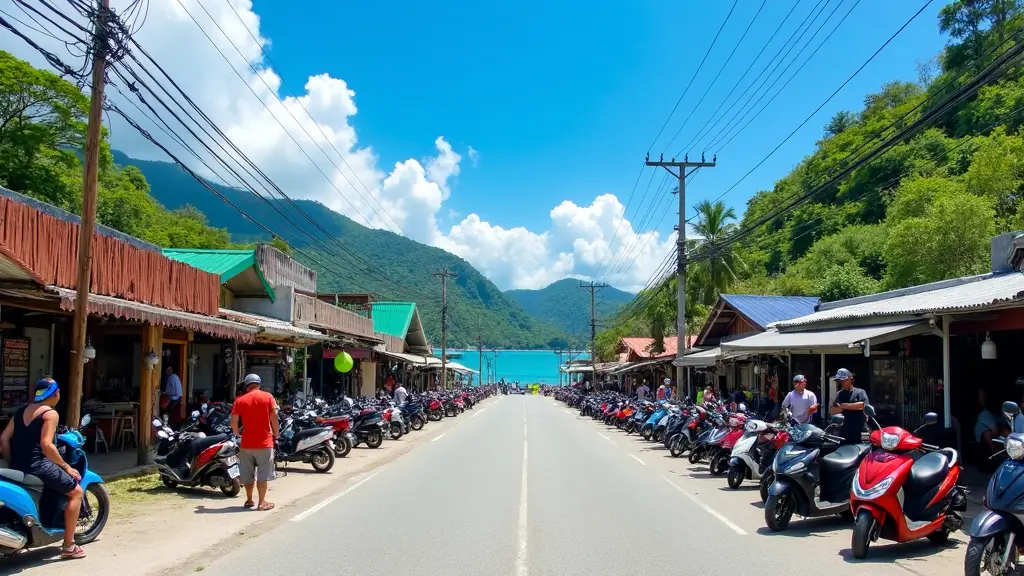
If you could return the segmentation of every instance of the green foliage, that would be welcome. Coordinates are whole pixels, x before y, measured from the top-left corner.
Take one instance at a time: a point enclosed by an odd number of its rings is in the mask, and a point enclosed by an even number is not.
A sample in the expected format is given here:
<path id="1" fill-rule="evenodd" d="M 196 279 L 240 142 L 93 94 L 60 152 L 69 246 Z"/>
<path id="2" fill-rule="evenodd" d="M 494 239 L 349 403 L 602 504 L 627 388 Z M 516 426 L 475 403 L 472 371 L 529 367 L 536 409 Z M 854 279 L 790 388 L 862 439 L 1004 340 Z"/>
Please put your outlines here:
<path id="1" fill-rule="evenodd" d="M 590 311 L 590 302 L 589 293 L 579 288 L 579 281 L 567 278 L 553 283 L 545 288 L 537 290 L 509 290 L 504 293 L 532 316 L 543 319 L 567 334 L 578 334 L 589 333 Z M 599 325 L 604 325 L 618 310 L 621 306 L 632 299 L 633 295 L 608 286 L 598 291 L 595 300 L 596 315 Z"/>
<path id="2" fill-rule="evenodd" d="M 864 274 L 860 268 L 853 264 L 833 265 L 824 274 L 821 282 L 816 289 L 821 300 L 826 302 L 847 299 L 872 293 L 876 291 L 878 282 Z"/>

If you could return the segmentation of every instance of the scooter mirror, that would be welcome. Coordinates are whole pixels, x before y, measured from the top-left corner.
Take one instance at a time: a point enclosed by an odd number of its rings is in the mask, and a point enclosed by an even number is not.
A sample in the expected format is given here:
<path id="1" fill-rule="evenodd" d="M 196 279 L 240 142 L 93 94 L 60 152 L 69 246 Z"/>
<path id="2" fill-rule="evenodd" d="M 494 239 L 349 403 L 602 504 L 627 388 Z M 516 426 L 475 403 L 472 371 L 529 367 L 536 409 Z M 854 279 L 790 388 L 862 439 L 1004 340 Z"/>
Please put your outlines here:
<path id="1" fill-rule="evenodd" d="M 200 416 L 200 415 L 199 411 L 193 411 L 191 414 L 191 418 L 194 420 L 198 419 Z"/>
<path id="2" fill-rule="evenodd" d="M 830 423 L 836 426 L 842 426 L 845 421 L 845 416 L 841 414 L 836 414 L 831 416 Z"/>
<path id="3" fill-rule="evenodd" d="M 933 412 L 929 412 L 924 415 L 924 424 L 927 426 L 931 426 L 936 424 L 939 422 L 939 418 L 937 414 Z"/>
<path id="4" fill-rule="evenodd" d="M 1020 408 L 1015 402 L 1007 401 L 1002 404 L 1002 412 L 1010 417 L 1014 417 L 1020 413 Z"/>
<path id="5" fill-rule="evenodd" d="M 91 415 L 86 414 L 88 415 L 83 416 L 81 420 L 80 427 L 81 428 L 87 427 L 92 420 Z"/>
<path id="6" fill-rule="evenodd" d="M 747 410 L 746 404 L 744 403 L 740 403 L 738 406 L 738 411 L 742 412 L 746 412 Z"/>
<path id="7" fill-rule="evenodd" d="M 207 414 L 208 410 L 208 406 L 205 402 L 204 404 L 202 404 L 200 408 L 200 412 L 204 415 Z"/>
<path id="8" fill-rule="evenodd" d="M 156 434 L 158 438 L 163 439 L 168 439 L 169 435 L 165 431 L 161 429 L 162 430 L 158 430 Z"/>
<path id="9" fill-rule="evenodd" d="M 869 417 L 874 418 L 876 415 L 876 413 L 873 407 L 874 406 L 868 405 L 870 404 L 865 404 L 863 411 Z"/>
<path id="10" fill-rule="evenodd" d="M 152 425 L 156 428 L 162 428 L 163 426 L 163 422 L 159 419 L 153 419 L 152 421 Z"/>

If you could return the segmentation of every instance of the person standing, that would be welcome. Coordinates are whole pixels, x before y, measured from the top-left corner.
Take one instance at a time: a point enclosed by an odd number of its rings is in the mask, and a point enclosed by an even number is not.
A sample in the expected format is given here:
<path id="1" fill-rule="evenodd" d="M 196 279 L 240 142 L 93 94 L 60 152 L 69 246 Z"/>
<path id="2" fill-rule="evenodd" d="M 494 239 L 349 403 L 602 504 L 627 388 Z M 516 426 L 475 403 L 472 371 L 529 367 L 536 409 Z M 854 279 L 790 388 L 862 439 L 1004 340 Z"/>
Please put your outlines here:
<path id="1" fill-rule="evenodd" d="M 806 389 L 807 381 L 805 376 L 799 374 L 794 377 L 793 381 L 794 389 L 787 394 L 782 403 L 782 408 L 789 408 L 794 419 L 803 424 L 808 423 L 814 413 L 818 411 L 819 405 L 816 395 L 812 392 Z"/>
<path id="2" fill-rule="evenodd" d="M 669 386 L 671 382 L 670 378 L 665 378 L 662 384 L 657 390 L 656 395 L 657 400 L 661 401 L 667 399 L 667 395 L 669 392 Z"/>
<path id="3" fill-rule="evenodd" d="M 175 374 L 172 366 L 167 366 L 165 370 L 165 379 L 164 392 L 167 396 L 169 401 L 167 408 L 167 412 L 173 422 L 178 422 L 180 418 L 180 404 L 183 393 L 182 384 L 179 377 Z"/>
<path id="4" fill-rule="evenodd" d="M 645 402 L 649 393 L 649 389 L 645 379 L 642 384 L 637 388 L 636 393 L 636 398 L 641 402 Z"/>
<path id="5" fill-rule="evenodd" d="M 394 399 L 396 403 L 400 406 L 404 404 L 408 396 L 408 393 L 406 389 L 400 382 L 396 382 L 397 387 L 394 388 Z"/>
<path id="6" fill-rule="evenodd" d="M 842 413 L 845 419 L 840 436 L 844 437 L 844 444 L 857 444 L 862 442 L 862 434 L 866 421 L 864 410 L 869 401 L 865 391 L 853 386 L 854 380 L 853 373 L 842 367 L 837 372 L 834 378 L 839 382 L 842 388 L 837 394 L 831 410 L 831 415 Z"/>
<path id="7" fill-rule="evenodd" d="M 64 511 L 64 539 L 60 554 L 62 560 L 84 558 L 86 554 L 82 548 L 76 544 L 74 538 L 84 492 L 79 484 L 81 477 L 80 472 L 65 462 L 54 443 L 60 416 L 54 408 L 60 400 L 59 386 L 52 378 L 43 378 L 36 382 L 32 403 L 15 412 L 0 436 L 0 449 L 9 466 L 24 473 L 37 477 L 42 483 L 44 488 L 68 496 Z"/>
<path id="8" fill-rule="evenodd" d="M 255 507 L 260 511 L 267 511 L 274 508 L 274 504 L 265 500 L 269 481 L 274 480 L 274 452 L 275 440 L 279 435 L 278 408 L 276 401 L 272 395 L 260 389 L 261 379 L 257 374 L 248 374 L 244 380 L 244 394 L 236 399 L 232 409 L 230 424 L 235 436 L 242 436 L 239 453 L 240 480 L 244 484 L 246 495 L 245 508 Z M 258 504 L 253 502 L 253 493 L 254 483 L 258 493 Z"/>

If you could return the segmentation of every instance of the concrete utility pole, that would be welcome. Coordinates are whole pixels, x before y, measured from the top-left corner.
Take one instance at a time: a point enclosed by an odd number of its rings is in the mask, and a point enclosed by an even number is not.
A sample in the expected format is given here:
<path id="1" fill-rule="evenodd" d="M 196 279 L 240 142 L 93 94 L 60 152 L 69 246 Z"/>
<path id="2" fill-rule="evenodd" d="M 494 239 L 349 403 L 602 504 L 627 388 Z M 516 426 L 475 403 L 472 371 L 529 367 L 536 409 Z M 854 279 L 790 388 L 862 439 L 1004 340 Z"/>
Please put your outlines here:
<path id="1" fill-rule="evenodd" d="M 561 369 L 562 365 L 562 355 L 565 350 L 559 348 L 553 351 L 558 357 L 558 378 L 559 376 L 558 386 L 562 386 L 562 373 Z"/>
<path id="2" fill-rule="evenodd" d="M 72 340 L 72 347 L 69 371 L 67 411 L 67 424 L 77 426 L 81 417 L 82 389 L 91 275 L 92 253 L 92 243 L 95 226 L 99 155 L 105 82 L 105 69 L 107 53 L 106 39 L 107 17 L 109 10 L 109 0 L 102 0 L 102 5 L 98 11 L 92 45 L 92 83 L 90 108 L 84 154 L 83 197 L 82 211 L 79 232 L 78 270 Z"/>
<path id="3" fill-rule="evenodd" d="M 441 279 L 442 285 L 442 352 L 441 385 L 445 388 L 447 388 L 446 370 L 447 366 L 447 348 L 446 344 L 447 328 L 447 313 L 448 309 L 447 298 L 447 282 L 448 278 L 457 278 L 458 274 L 450 272 L 446 266 L 442 270 L 434 274 L 434 276 Z"/>
<path id="4" fill-rule="evenodd" d="M 480 371 L 481 379 L 481 385 L 483 385 L 483 381 L 482 381 L 484 373 L 483 362 L 483 354 L 482 339 L 482 335 L 479 330 L 479 323 L 478 326 L 478 366 Z"/>
<path id="5" fill-rule="evenodd" d="M 656 161 L 651 161 L 648 154 L 644 162 L 648 166 L 662 167 L 678 179 L 678 205 L 679 217 L 677 229 L 677 269 L 678 283 L 677 306 L 677 347 L 676 360 L 679 361 L 685 353 L 688 341 L 685 311 L 686 250 L 685 183 L 688 168 L 692 168 L 691 174 L 697 169 L 706 167 L 710 168 L 715 167 L 717 159 L 714 155 L 712 162 L 706 162 L 702 153 L 700 162 L 689 162 L 688 156 L 684 156 L 684 161 L 678 163 L 674 158 L 670 161 L 664 161 L 663 155 Z M 676 385 L 679 390 L 683 390 L 685 367 L 676 365 Z M 687 382 L 686 390 L 687 396 L 692 393 Z M 673 172 L 671 168 L 676 168 L 678 172 Z"/>
<path id="6" fill-rule="evenodd" d="M 591 362 L 592 372 L 591 383 L 596 391 L 597 386 L 596 377 L 596 292 L 601 289 L 610 286 L 605 283 L 596 283 L 592 282 L 585 284 L 581 282 L 578 288 L 590 291 L 591 308 L 590 319 L 591 331 Z"/>

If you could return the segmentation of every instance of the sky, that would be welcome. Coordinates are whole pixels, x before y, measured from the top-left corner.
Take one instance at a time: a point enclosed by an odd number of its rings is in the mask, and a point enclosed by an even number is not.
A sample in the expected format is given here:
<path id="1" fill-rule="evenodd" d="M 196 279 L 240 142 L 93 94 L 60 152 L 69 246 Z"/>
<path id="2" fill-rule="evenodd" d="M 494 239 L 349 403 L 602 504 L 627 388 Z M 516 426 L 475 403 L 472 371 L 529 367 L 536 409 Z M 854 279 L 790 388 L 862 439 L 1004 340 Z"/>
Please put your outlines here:
<path id="1" fill-rule="evenodd" d="M 587 2 L 521 0 L 516 3 L 394 0 L 390 2 L 231 0 L 141 0 L 149 6 L 146 19 L 134 19 L 137 40 L 232 139 L 292 197 L 315 199 L 366 225 L 388 229 L 463 257 L 501 288 L 540 288 L 566 276 L 601 280 L 633 292 L 643 287 L 674 246 L 678 209 L 664 170 L 642 167 L 645 155 L 681 156 L 687 143 L 691 160 L 717 153 L 717 167 L 700 170 L 686 186 L 687 217 L 696 202 L 720 197 L 741 215 L 748 199 L 759 190 L 768 189 L 814 149 L 823 127 L 838 110 L 861 110 L 864 97 L 892 80 L 917 80 L 919 64 L 935 58 L 945 42 L 935 23 L 943 2 L 858 0 L 727 0 L 716 2 Z M 167 159 L 115 117 L 110 127 L 113 146 L 137 158 Z M 0 47 L 43 67 L 45 61 L 21 40 L 4 31 Z M 923 6 L 921 13 L 827 103 L 828 98 Z M 63 58 L 74 59 L 59 41 L 29 34 Z M 0 0 L 0 13 L 26 18 L 12 0 Z M 177 151 L 177 147 L 139 115 L 139 122 Z M 112 6 L 122 14 L 134 0 L 112 0 Z M 114 89 L 107 96 L 117 103 L 127 98 Z"/>

